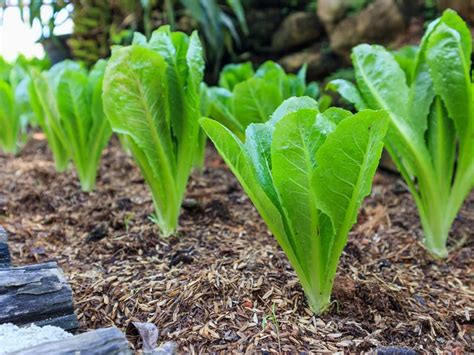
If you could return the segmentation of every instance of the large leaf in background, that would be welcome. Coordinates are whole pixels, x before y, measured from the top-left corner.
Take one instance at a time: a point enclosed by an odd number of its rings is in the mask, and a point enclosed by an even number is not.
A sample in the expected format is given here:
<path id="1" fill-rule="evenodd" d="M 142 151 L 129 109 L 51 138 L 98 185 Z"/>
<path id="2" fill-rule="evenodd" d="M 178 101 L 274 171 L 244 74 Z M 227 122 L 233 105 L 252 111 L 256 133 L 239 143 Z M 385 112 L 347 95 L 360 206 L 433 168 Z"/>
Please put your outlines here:
<path id="1" fill-rule="evenodd" d="M 258 122 L 264 122 L 268 120 L 270 116 L 283 100 L 281 94 L 276 86 L 266 82 L 262 79 L 256 78 L 252 78 L 235 86 L 233 100 L 233 109 L 234 115 L 238 117 L 241 124 L 245 127 L 251 123 Z"/>
<path id="2" fill-rule="evenodd" d="M 408 89 L 404 74 L 391 54 L 382 47 L 377 45 L 372 46 L 363 44 L 354 48 L 352 56 L 356 72 L 355 72 L 360 91 L 365 101 L 371 107 L 390 110 L 397 118 L 400 123 L 409 126 L 411 124 L 407 119 L 408 108 L 405 106 L 408 99 Z M 391 90 L 395 86 L 397 90 Z"/>
<path id="3" fill-rule="evenodd" d="M 22 80 L 21 80 L 15 88 L 14 96 L 15 106 L 15 114 L 19 116 L 23 133 L 25 133 L 29 123 L 33 126 L 36 124 L 35 120 L 35 116 L 33 112 L 28 94 L 28 88 L 30 81 L 30 77 L 26 77 Z"/>

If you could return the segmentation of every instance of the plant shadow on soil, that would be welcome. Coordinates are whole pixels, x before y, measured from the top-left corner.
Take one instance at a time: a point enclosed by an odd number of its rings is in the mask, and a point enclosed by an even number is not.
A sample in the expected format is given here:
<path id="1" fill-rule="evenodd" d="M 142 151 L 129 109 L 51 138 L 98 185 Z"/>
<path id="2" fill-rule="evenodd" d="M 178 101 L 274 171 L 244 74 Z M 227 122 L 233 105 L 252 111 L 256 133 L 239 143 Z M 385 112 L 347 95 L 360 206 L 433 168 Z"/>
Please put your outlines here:
<path id="1" fill-rule="evenodd" d="M 423 248 L 420 241 L 422 236 L 414 205 L 401 180 L 393 174 L 379 172 L 376 176 L 371 196 L 365 201 L 341 259 L 333 292 L 334 302 L 329 312 L 319 317 L 311 315 L 296 277 L 283 253 L 232 175 L 212 147 L 208 147 L 206 167 L 202 175 L 195 173 L 190 181 L 177 235 L 166 239 L 160 238 L 158 229 L 148 218 L 153 211 L 149 193 L 132 159 L 120 150 L 117 140 L 113 140 L 104 154 L 96 190 L 88 194 L 81 192 L 75 173 L 56 174 L 44 140 L 31 139 L 18 157 L 0 155 L 0 223 L 9 231 L 13 260 L 16 265 L 55 260 L 60 264 L 73 288 L 76 309 L 83 331 L 114 325 L 127 332 L 134 347 L 140 348 L 139 340 L 131 334 L 129 324 L 133 321 L 155 322 L 160 331 L 160 341 L 177 340 L 181 352 L 259 351 L 284 352 L 309 351 L 367 351 L 380 346 L 406 346 L 425 351 L 447 350 L 462 352 L 474 351 L 472 344 L 474 295 L 472 289 L 474 214 L 474 192 L 468 198 L 453 227 L 451 245 L 461 238 L 466 238 L 464 244 L 453 251 L 446 263 L 433 260 Z"/>

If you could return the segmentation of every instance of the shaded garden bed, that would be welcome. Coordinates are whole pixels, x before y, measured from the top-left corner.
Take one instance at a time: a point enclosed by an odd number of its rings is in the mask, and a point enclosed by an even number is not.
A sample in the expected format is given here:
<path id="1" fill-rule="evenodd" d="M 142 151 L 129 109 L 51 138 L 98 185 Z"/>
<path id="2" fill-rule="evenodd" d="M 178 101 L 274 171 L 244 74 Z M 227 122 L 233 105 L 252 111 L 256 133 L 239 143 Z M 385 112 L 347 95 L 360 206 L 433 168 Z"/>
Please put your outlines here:
<path id="1" fill-rule="evenodd" d="M 461 352 L 472 351 L 473 313 L 474 294 L 472 290 L 474 215 L 474 193 L 467 200 L 454 225 L 450 245 L 455 248 L 446 263 L 434 261 L 421 246 L 421 232 L 415 207 L 403 183 L 396 175 L 380 172 L 376 176 L 371 197 L 365 201 L 342 257 L 333 293 L 334 302 L 329 312 L 320 317 L 312 317 L 298 281 L 286 258 L 234 178 L 213 149 L 209 148 L 204 175 L 193 174 L 181 217 L 179 235 L 166 239 L 159 238 L 157 227 L 147 218 L 153 211 L 151 198 L 138 170 L 114 139 L 104 155 L 96 191 L 89 194 L 81 193 L 74 173 L 56 174 L 42 134 L 36 134 L 17 158 L 0 155 L 0 222 L 10 233 L 10 246 L 14 262 L 18 265 L 51 260 L 58 260 L 73 288 L 77 314 L 83 330 L 115 325 L 130 334 L 129 340 L 139 347 L 128 326 L 133 321 L 155 322 L 160 331 L 160 340 L 177 340 L 181 352 L 242 351 L 362 351 L 390 345 L 407 346 L 422 351 L 447 350 Z M 460 239 L 465 239 L 464 244 L 455 246 Z"/>

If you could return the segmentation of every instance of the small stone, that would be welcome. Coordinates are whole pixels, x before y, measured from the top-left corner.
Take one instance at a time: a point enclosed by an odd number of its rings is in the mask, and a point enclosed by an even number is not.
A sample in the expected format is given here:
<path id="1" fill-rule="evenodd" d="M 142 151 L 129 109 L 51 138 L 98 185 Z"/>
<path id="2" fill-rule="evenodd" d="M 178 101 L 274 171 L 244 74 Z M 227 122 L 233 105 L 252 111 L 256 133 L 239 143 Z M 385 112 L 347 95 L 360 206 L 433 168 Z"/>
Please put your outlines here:
<path id="1" fill-rule="evenodd" d="M 200 205 L 199 201 L 193 198 L 187 198 L 183 200 L 182 206 L 183 208 L 189 210 L 193 210 L 200 206 Z"/>
<path id="2" fill-rule="evenodd" d="M 92 242 L 96 242 L 101 240 L 107 236 L 107 228 L 106 226 L 101 224 L 93 229 L 88 235 L 86 238 L 86 243 Z"/>

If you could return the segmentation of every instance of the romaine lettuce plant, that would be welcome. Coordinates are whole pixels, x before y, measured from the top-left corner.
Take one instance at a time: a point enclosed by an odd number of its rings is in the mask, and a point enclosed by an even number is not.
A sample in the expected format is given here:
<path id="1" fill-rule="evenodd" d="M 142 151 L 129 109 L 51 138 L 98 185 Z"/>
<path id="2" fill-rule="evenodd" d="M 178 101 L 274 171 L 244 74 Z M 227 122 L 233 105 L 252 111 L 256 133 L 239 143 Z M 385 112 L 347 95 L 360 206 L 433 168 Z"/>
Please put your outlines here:
<path id="1" fill-rule="evenodd" d="M 209 117 L 221 122 L 240 138 L 244 138 L 246 127 L 252 123 L 262 123 L 268 120 L 276 108 L 286 99 L 293 96 L 309 96 L 315 98 L 319 95 L 319 87 L 314 81 L 306 85 L 306 66 L 302 67 L 298 74 L 288 74 L 275 62 L 267 61 L 254 71 L 251 63 L 231 64 L 224 67 L 220 75 L 218 87 L 207 88 Z"/>
<path id="2" fill-rule="evenodd" d="M 73 62 L 67 62 L 54 66 L 47 73 L 32 72 L 32 83 L 30 91 L 30 97 L 36 110 L 39 123 L 44 131 L 56 159 L 56 163 L 60 170 L 66 168 L 70 157 L 75 166 L 83 192 L 94 190 L 101 153 L 110 139 L 112 132 L 103 110 L 102 97 L 102 84 L 106 64 L 105 60 L 100 60 L 89 72 Z"/>
<path id="3" fill-rule="evenodd" d="M 471 66 L 472 42 L 470 29 L 453 10 L 446 10 L 441 18 L 430 24 L 415 55 L 411 49 L 393 55 L 380 46 L 361 45 L 354 48 L 352 55 L 356 76 L 357 87 L 346 81 L 333 81 L 329 86 L 339 91 L 342 96 L 354 103 L 357 109 L 371 108 L 387 110 L 391 119 L 386 141 L 386 147 L 404 179 L 417 206 L 424 233 L 426 247 L 435 257 L 444 258 L 448 255 L 446 244 L 451 226 L 465 199 L 474 185 L 474 111 Z"/>
<path id="4" fill-rule="evenodd" d="M 36 69 L 31 69 L 30 72 L 31 79 L 28 85 L 28 94 L 36 120 L 42 131 L 45 135 L 48 142 L 49 149 L 51 150 L 55 164 L 56 171 L 61 172 L 66 170 L 70 161 L 71 157 L 66 136 L 64 131 L 61 126 L 61 122 L 56 100 L 56 96 L 58 81 L 63 71 L 67 69 L 77 71 L 82 71 L 83 69 L 78 63 L 68 60 L 66 60 L 53 66 L 50 70 L 41 72 Z"/>
<path id="5" fill-rule="evenodd" d="M 8 65 L 4 62 L 0 61 L 0 65 L 6 65 L 2 69 L 0 81 L 0 150 L 9 153 L 16 154 L 21 146 L 25 141 L 28 122 L 32 120 L 33 114 L 26 90 L 29 80 L 28 72 L 20 64 Z"/>
<path id="6" fill-rule="evenodd" d="M 332 287 L 339 259 L 347 240 L 348 234 L 356 220 L 359 208 L 363 200 L 370 192 L 372 179 L 378 164 L 388 123 L 386 112 L 366 110 L 354 115 L 342 109 L 331 108 L 320 114 L 317 102 L 308 97 L 287 99 L 275 112 L 267 123 L 250 124 L 247 128 L 244 142 L 222 124 L 209 118 L 201 118 L 201 125 L 237 178 L 284 251 L 297 274 L 307 297 L 309 305 L 317 315 L 329 307 Z"/>
<path id="7" fill-rule="evenodd" d="M 20 118 L 16 110 L 14 96 L 14 88 L 7 82 L 3 80 L 0 80 L 0 149 L 7 153 L 16 154 L 18 150 L 19 146 L 18 142 L 20 134 Z"/>
<path id="8" fill-rule="evenodd" d="M 153 219 L 157 222 L 164 237 L 172 234 L 177 228 L 180 209 L 187 183 L 195 158 L 198 142 L 200 107 L 200 86 L 202 81 L 204 64 L 202 54 L 202 47 L 196 32 L 189 37 L 182 32 L 170 32 L 169 26 L 163 26 L 154 32 L 148 42 L 143 35 L 136 34 L 132 45 L 114 49 L 106 70 L 103 91 L 104 109 L 114 131 L 126 137 L 130 150 L 151 191 L 156 215 Z"/>

